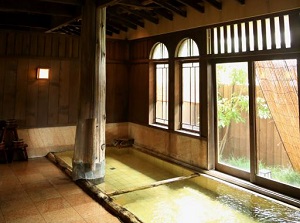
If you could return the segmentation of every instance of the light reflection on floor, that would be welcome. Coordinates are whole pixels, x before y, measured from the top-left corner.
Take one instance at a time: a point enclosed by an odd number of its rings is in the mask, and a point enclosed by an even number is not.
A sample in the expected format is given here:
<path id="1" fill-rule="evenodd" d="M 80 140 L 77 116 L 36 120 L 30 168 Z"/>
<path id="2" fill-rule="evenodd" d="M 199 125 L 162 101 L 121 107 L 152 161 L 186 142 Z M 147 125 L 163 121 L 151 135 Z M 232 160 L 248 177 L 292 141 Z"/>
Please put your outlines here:
<path id="1" fill-rule="evenodd" d="M 146 223 L 176 223 L 187 222 L 191 223 L 208 222 L 241 222 L 245 223 L 250 222 L 297 222 L 300 218 L 300 209 L 294 207 L 282 205 L 269 199 L 265 199 L 254 193 L 232 187 L 206 178 L 202 176 L 191 179 L 151 188 L 150 185 L 158 181 L 180 176 L 189 176 L 193 172 L 168 163 L 130 148 L 116 149 L 118 148 L 108 148 L 106 152 L 106 169 L 105 182 L 96 186 L 102 191 L 108 194 L 120 191 L 132 190 L 145 185 L 149 185 L 148 189 L 139 190 L 112 196 L 113 200 L 118 204 L 124 207 Z M 72 152 L 65 152 L 56 154 L 69 165 L 72 166 Z"/>

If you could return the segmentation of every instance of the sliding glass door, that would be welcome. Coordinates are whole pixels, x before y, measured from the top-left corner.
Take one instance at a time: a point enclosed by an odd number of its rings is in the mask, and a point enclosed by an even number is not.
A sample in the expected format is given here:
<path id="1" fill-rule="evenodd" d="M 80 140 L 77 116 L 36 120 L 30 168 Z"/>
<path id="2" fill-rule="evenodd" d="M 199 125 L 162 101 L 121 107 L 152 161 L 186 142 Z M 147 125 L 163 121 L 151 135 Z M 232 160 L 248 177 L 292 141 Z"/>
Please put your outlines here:
<path id="1" fill-rule="evenodd" d="M 216 169 L 249 180 L 258 182 L 262 182 L 267 186 L 269 181 L 276 188 L 280 184 L 295 188 L 300 188 L 300 140 L 299 117 L 299 88 L 297 59 L 280 59 L 273 60 L 219 63 L 215 63 L 215 73 L 216 99 L 215 103 L 216 119 Z"/>
<path id="2" fill-rule="evenodd" d="M 255 88 L 256 102 L 256 135 L 258 176 L 273 180 L 300 188 L 300 141 L 299 118 L 299 109 L 297 63 L 297 59 L 290 59 L 286 60 L 276 60 L 254 61 L 256 84 Z"/>
<path id="3" fill-rule="evenodd" d="M 248 62 L 237 62 L 235 63 L 220 63 L 216 64 L 216 78 L 217 100 L 216 106 L 217 116 L 217 161 L 217 165 L 229 168 L 233 168 L 241 171 L 250 172 L 250 144 L 249 109 L 249 95 L 248 88 L 249 84 L 248 77 Z"/>

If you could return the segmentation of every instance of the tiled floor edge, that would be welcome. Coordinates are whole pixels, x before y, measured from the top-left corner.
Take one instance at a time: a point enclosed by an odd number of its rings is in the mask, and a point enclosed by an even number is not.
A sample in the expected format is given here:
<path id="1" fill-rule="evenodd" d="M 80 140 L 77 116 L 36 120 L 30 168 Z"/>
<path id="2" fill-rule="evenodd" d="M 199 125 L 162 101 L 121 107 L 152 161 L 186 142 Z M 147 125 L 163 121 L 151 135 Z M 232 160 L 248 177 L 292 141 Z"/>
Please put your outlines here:
<path id="1" fill-rule="evenodd" d="M 129 211 L 121 206 L 113 202 L 113 200 L 107 195 L 101 191 L 93 184 L 87 180 L 78 180 L 74 182 L 86 193 L 101 205 L 109 212 L 121 220 L 122 222 L 127 223 L 144 223 Z M 46 159 L 47 158 L 57 166 L 71 178 L 72 178 L 72 170 L 70 166 L 68 165 L 62 160 L 53 153 L 52 154 L 51 152 L 46 155 Z"/>

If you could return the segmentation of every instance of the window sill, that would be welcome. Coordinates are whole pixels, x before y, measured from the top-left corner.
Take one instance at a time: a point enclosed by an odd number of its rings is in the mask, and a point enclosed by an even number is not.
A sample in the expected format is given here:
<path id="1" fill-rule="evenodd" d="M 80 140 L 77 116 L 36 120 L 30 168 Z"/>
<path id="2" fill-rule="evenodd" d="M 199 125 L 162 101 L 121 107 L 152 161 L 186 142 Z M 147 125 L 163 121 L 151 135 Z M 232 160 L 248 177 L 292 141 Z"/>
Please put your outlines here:
<path id="1" fill-rule="evenodd" d="M 165 129 L 167 130 L 168 128 L 168 126 L 156 124 L 154 123 L 148 125 L 158 128 Z"/>
<path id="2" fill-rule="evenodd" d="M 198 133 L 185 130 L 176 130 L 176 132 L 188 135 L 199 137 L 201 135 Z"/>

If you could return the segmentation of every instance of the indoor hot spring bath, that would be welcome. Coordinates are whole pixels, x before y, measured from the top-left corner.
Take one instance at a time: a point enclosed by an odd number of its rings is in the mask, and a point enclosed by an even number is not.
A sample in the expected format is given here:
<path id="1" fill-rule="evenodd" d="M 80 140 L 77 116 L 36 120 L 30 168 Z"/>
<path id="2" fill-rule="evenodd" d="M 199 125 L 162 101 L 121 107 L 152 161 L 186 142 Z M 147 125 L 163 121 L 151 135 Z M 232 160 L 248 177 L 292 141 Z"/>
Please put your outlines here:
<path id="1" fill-rule="evenodd" d="M 122 220 L 126 222 L 165 223 L 178 223 L 187 222 L 191 223 L 208 222 L 240 222 L 244 223 L 251 222 L 299 222 L 300 216 L 300 209 L 294 206 L 287 204 L 215 178 L 204 173 L 196 172 L 186 168 L 163 160 L 153 156 L 133 147 L 125 148 L 110 147 L 106 149 L 106 175 L 103 183 L 95 185 L 87 181 L 87 192 L 94 197 L 99 198 L 100 203 L 105 203 L 102 199 L 106 200 L 110 210 Z M 66 170 L 71 170 L 73 151 L 69 151 L 47 155 L 49 158 L 58 163 Z"/>

